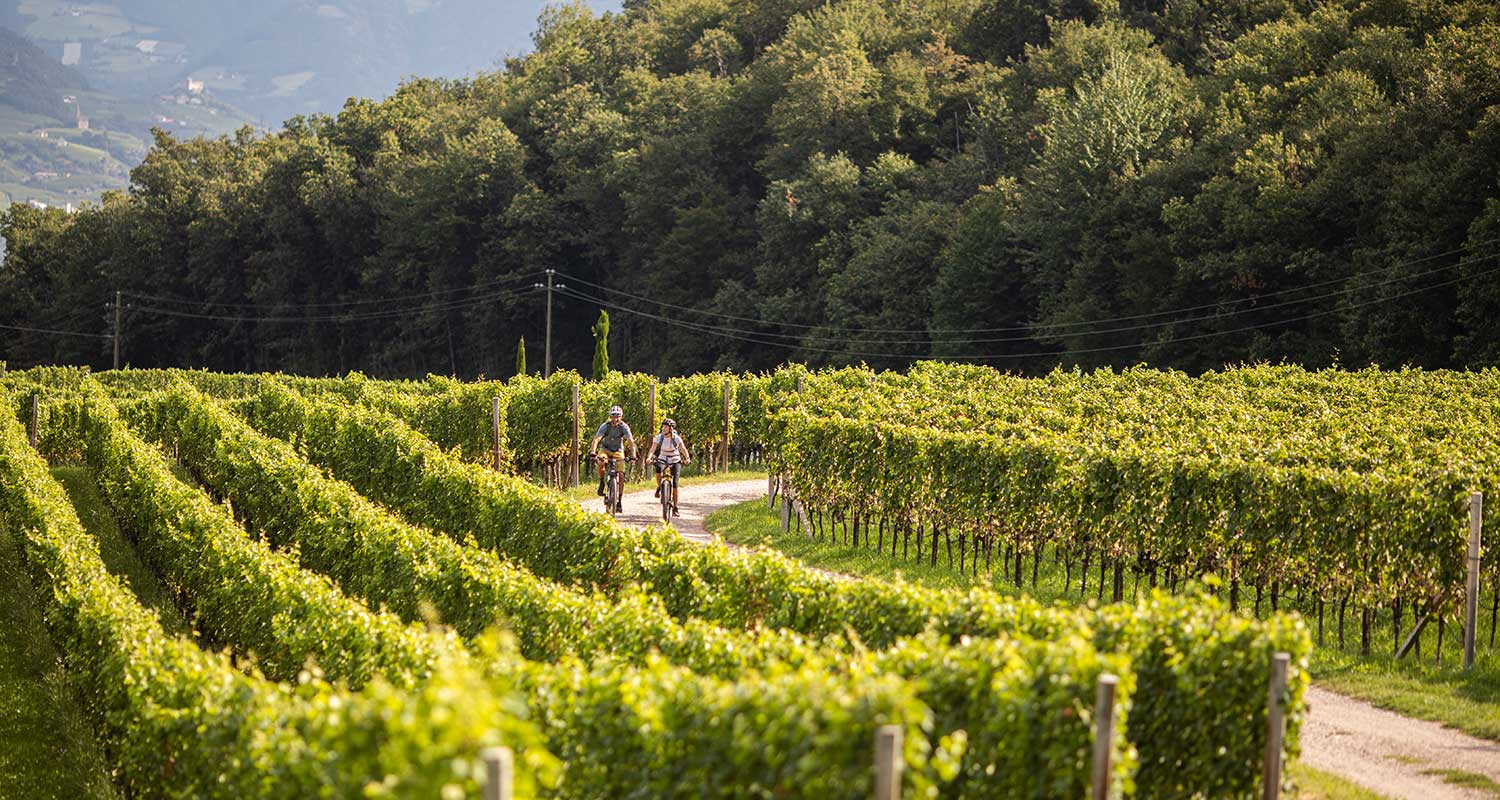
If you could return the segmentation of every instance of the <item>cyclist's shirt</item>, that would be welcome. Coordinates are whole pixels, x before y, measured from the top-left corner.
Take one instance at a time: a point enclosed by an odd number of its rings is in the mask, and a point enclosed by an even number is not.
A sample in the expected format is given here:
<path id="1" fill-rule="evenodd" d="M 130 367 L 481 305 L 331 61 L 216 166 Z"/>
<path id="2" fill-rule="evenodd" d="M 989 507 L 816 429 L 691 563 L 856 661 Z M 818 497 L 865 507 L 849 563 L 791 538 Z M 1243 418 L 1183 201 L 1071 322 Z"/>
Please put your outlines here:
<path id="1" fill-rule="evenodd" d="M 682 438 L 674 433 L 671 437 L 667 437 L 663 434 L 658 434 L 654 439 L 654 444 L 657 448 L 657 453 L 659 458 L 669 464 L 681 463 L 682 457 Z"/>
<path id="2" fill-rule="evenodd" d="M 622 452 L 624 440 L 633 440 L 633 436 L 627 423 L 622 421 L 619 425 L 612 425 L 608 422 L 603 423 L 597 430 L 595 436 L 600 439 L 600 448 L 612 452 Z"/>

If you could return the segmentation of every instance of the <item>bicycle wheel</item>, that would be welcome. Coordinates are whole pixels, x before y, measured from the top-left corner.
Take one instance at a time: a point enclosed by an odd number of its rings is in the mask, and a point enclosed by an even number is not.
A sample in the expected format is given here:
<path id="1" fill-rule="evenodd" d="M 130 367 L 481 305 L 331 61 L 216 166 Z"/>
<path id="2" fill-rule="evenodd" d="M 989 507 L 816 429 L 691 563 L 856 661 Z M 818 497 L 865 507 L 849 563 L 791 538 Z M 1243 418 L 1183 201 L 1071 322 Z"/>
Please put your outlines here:
<path id="1" fill-rule="evenodd" d="M 606 508 L 606 513 L 611 516 L 615 516 L 616 500 L 616 485 L 614 475 L 611 473 L 606 475 L 606 487 L 604 497 L 604 501 Z"/>
<path id="2" fill-rule="evenodd" d="M 662 518 L 664 522 L 670 521 L 670 514 L 672 506 L 672 498 L 674 485 L 670 473 L 668 471 L 660 482 L 660 494 L 661 500 Z"/>

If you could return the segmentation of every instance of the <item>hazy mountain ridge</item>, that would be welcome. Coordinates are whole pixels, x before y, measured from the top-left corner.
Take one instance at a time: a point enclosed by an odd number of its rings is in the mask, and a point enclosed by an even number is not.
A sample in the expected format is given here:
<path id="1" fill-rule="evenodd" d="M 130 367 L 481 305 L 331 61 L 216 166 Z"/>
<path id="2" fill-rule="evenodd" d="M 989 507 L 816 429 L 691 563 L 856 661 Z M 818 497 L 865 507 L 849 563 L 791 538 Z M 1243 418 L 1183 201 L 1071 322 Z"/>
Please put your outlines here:
<path id="1" fill-rule="evenodd" d="M 406 76 L 458 77 L 484 69 L 494 69 L 503 57 L 527 51 L 543 0 L 499 4 L 486 0 L 277 0 L 251 4 L 216 0 L 191 5 L 162 0 L 116 0 L 112 3 L 77 3 L 64 0 L 6 0 L 2 16 L 50 55 L 63 60 L 69 42 L 78 45 L 79 70 L 100 89 L 140 95 L 163 93 L 193 77 L 226 102 L 241 107 L 270 129 L 292 114 L 336 111 L 349 96 L 384 97 Z"/>
<path id="2" fill-rule="evenodd" d="M 14 29 L 0 44 L 0 200 L 36 200 L 53 204 L 96 199 L 104 189 L 125 187 L 129 170 L 144 153 L 152 126 L 181 137 L 222 135 L 246 124 L 274 130 L 292 115 L 336 112 L 350 96 L 384 98 L 406 77 L 458 77 L 497 67 L 504 57 L 526 51 L 544 0 L 498 3 L 487 0 L 268 0 L 264 2 L 129 0 L 84 3 L 65 0 L 0 0 L 0 25 Z M 93 147 L 81 165 L 56 142 L 83 139 Z"/>

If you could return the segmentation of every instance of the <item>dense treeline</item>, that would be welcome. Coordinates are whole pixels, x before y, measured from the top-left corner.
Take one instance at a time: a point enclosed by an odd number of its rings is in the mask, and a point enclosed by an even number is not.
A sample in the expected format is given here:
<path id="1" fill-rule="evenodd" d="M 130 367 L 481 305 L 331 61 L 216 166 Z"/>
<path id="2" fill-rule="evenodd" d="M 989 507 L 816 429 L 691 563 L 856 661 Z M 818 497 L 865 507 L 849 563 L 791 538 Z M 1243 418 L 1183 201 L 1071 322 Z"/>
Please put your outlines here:
<path id="1" fill-rule="evenodd" d="M 582 6 L 554 7 L 540 21 L 534 53 L 464 82 L 412 80 L 386 101 L 351 100 L 337 116 L 292 119 L 278 135 L 209 141 L 158 140 L 125 193 L 75 217 L 14 206 L 0 224 L 11 249 L 0 275 L 0 325 L 108 333 L 112 292 L 126 290 L 125 355 L 130 364 L 310 372 L 509 374 L 524 334 L 539 366 L 543 297 L 530 288 L 544 268 L 558 269 L 556 362 L 576 369 L 590 360 L 600 297 L 611 305 L 613 366 L 662 373 L 763 367 L 787 359 L 897 367 L 922 356 L 985 356 L 1006 369 L 1147 362 L 1191 370 L 1254 359 L 1445 366 L 1500 364 L 1500 5 L 1484 0 L 947 0 L 631 0 L 620 15 L 594 16 Z M 108 364 L 108 340 L 6 331 L 0 359 Z"/>

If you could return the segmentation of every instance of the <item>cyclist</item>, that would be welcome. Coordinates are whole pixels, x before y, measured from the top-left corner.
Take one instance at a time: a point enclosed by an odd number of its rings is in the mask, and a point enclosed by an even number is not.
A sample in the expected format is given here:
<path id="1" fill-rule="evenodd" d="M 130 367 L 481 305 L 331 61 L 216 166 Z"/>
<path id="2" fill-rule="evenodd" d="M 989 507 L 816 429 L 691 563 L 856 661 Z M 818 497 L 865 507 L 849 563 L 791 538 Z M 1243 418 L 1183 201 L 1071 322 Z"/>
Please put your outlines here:
<path id="1" fill-rule="evenodd" d="M 660 433 L 654 437 L 647 458 L 654 464 L 657 483 L 656 496 L 660 497 L 663 490 L 664 469 L 669 469 L 672 482 L 672 516 L 679 516 L 677 507 L 678 501 L 677 483 L 680 477 L 680 468 L 683 463 L 691 463 L 691 455 L 684 441 L 675 431 L 675 421 L 669 418 L 663 421 Z"/>
<path id="2" fill-rule="evenodd" d="M 597 429 L 590 446 L 591 454 L 598 459 L 602 448 L 612 470 L 619 470 L 622 465 L 618 463 L 626 457 L 624 449 L 628 446 L 631 458 L 635 455 L 636 447 L 630 427 L 623 421 L 623 409 L 617 405 L 609 409 L 608 420 Z M 607 470 L 601 465 L 597 494 L 603 496 Z M 618 495 L 615 501 L 617 514 L 623 510 Z"/>

